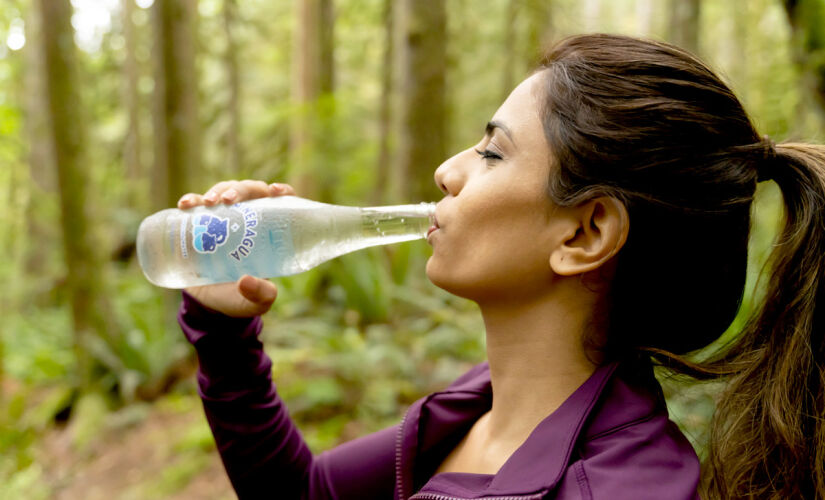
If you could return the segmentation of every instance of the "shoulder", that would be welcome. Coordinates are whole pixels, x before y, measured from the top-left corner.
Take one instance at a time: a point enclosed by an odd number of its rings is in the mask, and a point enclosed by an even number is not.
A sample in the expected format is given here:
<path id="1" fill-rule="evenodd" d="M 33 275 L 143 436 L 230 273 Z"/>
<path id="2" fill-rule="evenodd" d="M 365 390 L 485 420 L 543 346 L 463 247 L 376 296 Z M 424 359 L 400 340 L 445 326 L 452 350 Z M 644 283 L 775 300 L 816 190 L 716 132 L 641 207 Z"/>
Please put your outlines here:
<path id="1" fill-rule="evenodd" d="M 697 490 L 700 473 L 699 460 L 690 443 L 675 424 L 669 420 L 667 410 L 657 381 L 652 376 L 632 377 L 617 373 L 606 387 L 598 405 L 594 410 L 579 442 L 578 454 L 566 475 L 571 475 L 578 487 L 592 499 L 608 498 L 612 500 L 669 499 L 698 499 Z"/>
<path id="2" fill-rule="evenodd" d="M 700 475 L 699 461 L 693 449 L 677 427 L 665 417 L 654 417 L 647 421 L 637 423 L 587 441 L 582 448 L 581 458 L 572 467 L 577 482 L 586 485 L 593 499 L 608 498 L 614 500 L 667 499 L 695 499 Z"/>

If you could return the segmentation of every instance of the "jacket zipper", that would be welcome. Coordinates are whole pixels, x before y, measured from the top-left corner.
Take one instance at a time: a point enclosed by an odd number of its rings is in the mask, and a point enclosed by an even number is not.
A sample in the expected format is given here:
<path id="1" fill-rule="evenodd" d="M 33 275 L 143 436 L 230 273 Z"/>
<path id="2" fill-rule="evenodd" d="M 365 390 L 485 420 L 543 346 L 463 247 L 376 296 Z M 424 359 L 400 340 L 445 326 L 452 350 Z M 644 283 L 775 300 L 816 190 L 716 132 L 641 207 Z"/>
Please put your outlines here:
<path id="1" fill-rule="evenodd" d="M 403 491 L 403 486 L 401 466 L 402 444 L 404 433 L 404 429 L 410 410 L 409 408 L 405 413 L 400 423 L 396 441 L 396 462 L 395 466 L 396 478 L 396 487 L 400 499 L 405 499 L 406 498 Z"/>
<path id="2" fill-rule="evenodd" d="M 428 493 L 418 493 L 409 498 L 409 500 L 474 500 L 461 497 L 457 497 Z M 484 497 L 480 498 L 476 500 L 539 500 L 545 494 L 541 493 L 528 495 L 512 496 Z"/>

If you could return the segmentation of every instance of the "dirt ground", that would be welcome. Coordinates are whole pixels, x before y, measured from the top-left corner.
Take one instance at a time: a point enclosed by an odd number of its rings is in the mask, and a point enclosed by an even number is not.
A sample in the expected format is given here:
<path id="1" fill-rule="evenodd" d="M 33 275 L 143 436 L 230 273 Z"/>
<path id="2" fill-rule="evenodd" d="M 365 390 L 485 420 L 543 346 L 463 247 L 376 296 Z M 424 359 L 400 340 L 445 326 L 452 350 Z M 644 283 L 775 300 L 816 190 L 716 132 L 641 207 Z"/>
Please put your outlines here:
<path id="1" fill-rule="evenodd" d="M 214 446 L 202 437 L 193 445 L 181 441 L 193 427 L 204 428 L 203 415 L 198 411 L 153 411 L 136 423 L 121 429 L 104 429 L 84 451 L 79 451 L 72 441 L 72 429 L 68 427 L 51 432 L 46 438 L 39 454 L 45 477 L 56 500 L 146 500 L 150 499 L 193 500 L 225 500 L 236 499 Z"/>

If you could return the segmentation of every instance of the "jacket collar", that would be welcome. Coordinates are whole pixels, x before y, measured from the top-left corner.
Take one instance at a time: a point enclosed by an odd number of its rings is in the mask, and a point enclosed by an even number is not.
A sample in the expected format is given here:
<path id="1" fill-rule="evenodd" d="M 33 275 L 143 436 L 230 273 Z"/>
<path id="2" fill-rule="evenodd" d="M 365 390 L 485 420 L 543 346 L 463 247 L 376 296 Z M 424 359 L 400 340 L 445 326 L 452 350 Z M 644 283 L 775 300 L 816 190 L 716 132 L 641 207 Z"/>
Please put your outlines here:
<path id="1" fill-rule="evenodd" d="M 576 443 L 582 435 L 589 436 L 601 433 L 617 425 L 633 420 L 634 415 L 599 411 L 599 420 L 589 423 L 589 418 L 600 398 L 617 367 L 615 363 L 607 364 L 598 368 L 559 408 L 542 421 L 495 475 L 460 473 L 442 473 L 431 478 L 441 460 L 461 439 L 480 416 L 490 409 L 492 400 L 489 366 L 484 363 L 475 367 L 445 390 L 428 396 L 412 405 L 403 420 L 398 433 L 396 460 L 397 477 L 396 498 L 406 498 L 420 489 L 420 493 L 459 498 L 510 496 L 537 497 L 556 487 L 569 463 Z M 623 383 L 607 392 L 614 393 L 609 399 L 626 400 L 628 390 L 635 399 L 642 397 L 643 404 L 631 405 L 630 411 L 636 414 L 651 412 L 658 403 L 658 399 L 645 390 L 635 390 Z M 608 403 L 609 408 L 628 406 Z"/>

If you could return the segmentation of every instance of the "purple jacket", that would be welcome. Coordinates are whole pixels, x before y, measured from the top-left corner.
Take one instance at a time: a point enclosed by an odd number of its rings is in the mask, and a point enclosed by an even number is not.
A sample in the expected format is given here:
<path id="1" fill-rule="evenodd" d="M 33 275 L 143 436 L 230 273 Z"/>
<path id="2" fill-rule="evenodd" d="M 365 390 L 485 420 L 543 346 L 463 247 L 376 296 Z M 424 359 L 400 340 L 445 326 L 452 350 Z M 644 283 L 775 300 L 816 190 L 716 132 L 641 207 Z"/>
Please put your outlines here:
<path id="1" fill-rule="evenodd" d="M 463 473 L 433 473 L 478 418 L 491 407 L 492 396 L 488 364 L 479 364 L 445 389 L 414 402 L 400 424 L 344 444 L 313 457 L 291 420 L 271 381 L 271 363 L 258 339 L 262 319 L 234 319 L 208 311 L 185 293 L 178 319 L 186 336 L 196 349 L 200 360 L 198 383 L 203 405 L 225 467 L 239 498 L 372 499 L 416 499 L 427 500 L 482 499 L 492 500 L 543 499 L 677 500 L 698 498 L 699 461 L 689 443 L 669 419 L 660 388 L 649 369 L 637 374 L 613 364 L 603 365 L 554 412 L 543 420 L 495 475 Z"/>

